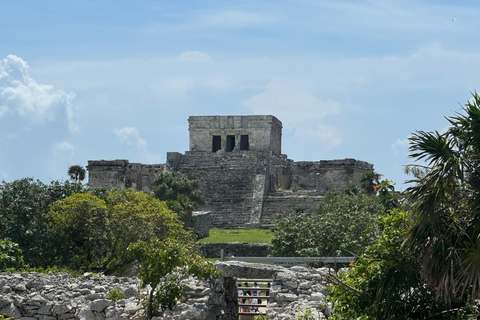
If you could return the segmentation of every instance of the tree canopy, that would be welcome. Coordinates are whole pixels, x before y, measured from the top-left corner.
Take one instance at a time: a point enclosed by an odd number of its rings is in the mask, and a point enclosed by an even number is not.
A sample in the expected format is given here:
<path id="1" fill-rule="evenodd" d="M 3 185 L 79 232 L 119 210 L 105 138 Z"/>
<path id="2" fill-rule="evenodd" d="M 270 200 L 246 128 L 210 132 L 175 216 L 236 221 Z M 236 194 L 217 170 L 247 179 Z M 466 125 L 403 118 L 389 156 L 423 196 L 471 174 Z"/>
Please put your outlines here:
<path id="1" fill-rule="evenodd" d="M 182 221 L 186 222 L 189 218 L 194 210 L 200 205 L 204 203 L 204 198 L 200 189 L 200 181 L 189 179 L 185 173 L 179 172 L 161 172 L 155 179 L 153 185 L 153 192 L 156 198 L 166 202 L 167 206 L 173 211 L 178 214 Z"/>
<path id="2" fill-rule="evenodd" d="M 419 162 L 411 167 L 424 172 L 411 181 L 414 185 L 407 190 L 411 213 L 413 217 L 413 225 L 409 237 L 409 248 L 421 257 L 422 277 L 432 288 L 436 288 L 437 296 L 447 303 L 466 298 L 471 301 L 479 297 L 480 291 L 480 97 L 476 92 L 463 108 L 463 112 L 448 118 L 450 125 L 444 133 L 417 131 L 410 139 L 410 156 Z"/>
<path id="3" fill-rule="evenodd" d="M 76 182 L 80 182 L 84 180 L 86 176 L 86 172 L 84 168 L 82 166 L 78 165 L 71 165 L 68 170 L 68 174 L 71 180 Z"/>
<path id="4" fill-rule="evenodd" d="M 314 214 L 304 214 L 292 213 L 278 219 L 273 229 L 274 233 L 272 254 L 278 256 L 349 256 L 362 253 L 367 246 L 373 243 L 378 233 L 376 222 L 385 210 L 377 197 L 361 193 L 356 194 L 331 191 L 319 205 Z"/>

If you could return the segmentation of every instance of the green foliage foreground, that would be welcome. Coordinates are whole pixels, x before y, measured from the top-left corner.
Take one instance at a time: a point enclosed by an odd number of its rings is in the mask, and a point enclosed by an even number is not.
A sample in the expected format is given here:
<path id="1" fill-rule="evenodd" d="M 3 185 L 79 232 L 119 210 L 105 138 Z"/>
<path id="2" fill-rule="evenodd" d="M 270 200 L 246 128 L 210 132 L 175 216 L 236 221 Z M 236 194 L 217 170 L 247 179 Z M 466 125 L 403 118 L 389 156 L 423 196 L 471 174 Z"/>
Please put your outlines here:
<path id="1" fill-rule="evenodd" d="M 467 302 L 459 302 L 454 305 L 446 305 L 438 300 L 434 290 L 426 287 L 420 275 L 418 257 L 412 254 L 406 253 L 402 245 L 409 231 L 408 218 L 406 213 L 398 210 L 394 210 L 380 220 L 379 225 L 382 231 L 377 241 L 366 249 L 365 253 L 354 263 L 348 268 L 340 271 L 338 277 L 332 277 L 329 298 L 334 305 L 334 314 L 332 319 L 350 319 L 367 320 L 384 319 L 388 320 L 419 319 L 474 319 L 478 314 L 475 308 Z"/>
<path id="2" fill-rule="evenodd" d="M 412 182 L 415 184 L 407 190 L 412 214 L 412 229 L 408 239 L 409 248 L 420 257 L 422 277 L 430 287 L 436 288 L 437 295 L 447 303 L 454 303 L 458 300 L 472 300 L 480 298 L 480 96 L 475 92 L 472 98 L 464 105 L 463 112 L 447 119 L 451 126 L 443 133 L 421 131 L 414 133 L 410 139 L 410 147 L 411 157 L 420 162 L 412 167 L 421 171 Z"/>
<path id="3" fill-rule="evenodd" d="M 414 174 L 413 186 L 406 190 L 407 204 L 405 211 L 391 210 L 380 220 L 379 229 L 381 233 L 377 240 L 367 248 L 357 261 L 334 277 L 329 296 L 334 306 L 334 319 L 453 319 L 457 320 L 478 319 L 480 315 L 477 305 L 480 292 L 480 96 L 474 92 L 473 97 L 464 107 L 463 113 L 449 118 L 450 126 L 444 133 L 417 131 L 410 139 L 410 154 L 418 163 L 407 168 Z M 388 190 L 384 189 L 380 195 L 384 205 L 391 202 Z"/>

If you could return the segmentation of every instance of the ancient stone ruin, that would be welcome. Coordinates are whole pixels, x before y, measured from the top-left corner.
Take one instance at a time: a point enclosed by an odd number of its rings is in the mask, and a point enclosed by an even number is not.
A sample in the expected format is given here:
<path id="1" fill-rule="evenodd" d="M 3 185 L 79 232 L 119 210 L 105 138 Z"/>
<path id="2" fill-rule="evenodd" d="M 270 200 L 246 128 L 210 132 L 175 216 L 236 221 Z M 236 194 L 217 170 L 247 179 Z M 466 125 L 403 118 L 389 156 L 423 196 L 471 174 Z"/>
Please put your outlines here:
<path id="1" fill-rule="evenodd" d="M 192 178 L 202 181 L 203 193 L 207 201 L 201 210 L 210 212 L 212 225 L 218 227 L 255 227 L 272 224 L 275 215 L 287 212 L 303 212 L 311 210 L 329 189 L 344 189 L 353 184 L 360 185 L 360 180 L 363 173 L 373 169 L 373 164 L 353 159 L 312 161 L 293 161 L 281 152 L 282 123 L 273 115 L 260 115 L 256 116 L 192 116 L 188 118 L 190 139 L 189 150 L 183 154 L 176 152 L 168 152 L 166 164 L 148 164 L 130 163 L 126 160 L 88 160 L 89 184 L 95 187 L 130 187 L 147 192 L 151 190 L 153 179 L 161 171 L 178 171 L 186 173 Z"/>

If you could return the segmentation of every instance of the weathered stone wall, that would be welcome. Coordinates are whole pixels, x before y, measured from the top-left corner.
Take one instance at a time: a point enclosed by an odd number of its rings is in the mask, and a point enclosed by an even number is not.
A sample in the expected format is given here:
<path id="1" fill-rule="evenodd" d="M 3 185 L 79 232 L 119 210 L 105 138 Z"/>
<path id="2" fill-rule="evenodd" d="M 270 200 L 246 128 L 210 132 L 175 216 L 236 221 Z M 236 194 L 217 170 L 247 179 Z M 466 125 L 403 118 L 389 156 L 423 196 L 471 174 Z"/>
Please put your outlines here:
<path id="1" fill-rule="evenodd" d="M 263 205 L 263 212 L 261 222 L 262 226 L 274 224 L 276 216 L 282 216 L 289 213 L 304 212 L 314 212 L 315 209 L 319 202 L 323 201 L 324 195 L 310 194 L 300 191 L 298 192 L 286 191 L 269 194 L 265 197 Z"/>
<path id="2" fill-rule="evenodd" d="M 77 278 L 64 274 L 13 273 L 3 272 L 0 276 L 0 312 L 16 319 L 31 320 L 139 320 L 145 319 L 141 298 L 148 292 L 139 289 L 137 279 L 86 275 Z M 221 273 L 222 277 L 213 283 L 192 278 L 183 280 L 184 296 L 172 310 L 167 310 L 163 316 L 154 318 L 154 320 L 238 320 L 238 302 L 236 278 L 265 279 L 273 279 L 270 294 L 271 299 L 267 307 L 267 319 L 281 320 L 294 319 L 308 309 L 312 310 L 316 319 L 324 319 L 330 312 L 329 304 L 324 300 L 326 279 L 331 270 L 326 268 L 310 269 L 303 267 L 293 267 L 289 269 L 273 265 L 252 264 L 235 261 L 215 263 L 216 267 Z M 125 297 L 115 301 L 108 298 L 108 292 L 114 288 L 124 292 Z M 320 304 L 327 306 L 326 310 L 320 312 L 316 307 Z"/>
<path id="3" fill-rule="evenodd" d="M 299 189 L 306 189 L 315 190 L 321 194 L 325 194 L 328 190 L 333 189 L 340 190 L 345 189 L 351 184 L 362 185 L 360 180 L 363 173 L 369 170 L 373 170 L 373 165 L 366 162 L 353 159 L 344 159 L 342 160 L 326 160 L 315 162 L 305 162 L 307 161 L 295 162 L 293 165 L 293 175 L 292 179 L 296 181 Z"/>
<path id="4" fill-rule="evenodd" d="M 211 211 L 212 226 L 221 227 L 244 227 L 252 221 L 252 214 L 262 210 L 261 206 L 263 202 L 264 188 L 261 184 L 266 182 L 261 177 L 267 174 L 268 159 L 271 155 L 267 153 L 249 151 L 228 153 L 196 152 L 187 152 L 183 155 L 171 154 L 174 159 L 167 158 L 168 170 L 185 172 L 191 178 L 200 180 L 202 184 L 202 191 L 206 200 L 202 210 Z M 255 202 L 255 192 L 260 189 L 260 204 Z"/>
<path id="5" fill-rule="evenodd" d="M 211 225 L 210 212 L 202 211 L 194 211 L 187 224 L 187 227 L 192 228 L 194 233 L 197 235 L 198 239 L 200 239 L 205 238 L 209 236 L 209 232 Z"/>
<path id="6" fill-rule="evenodd" d="M 100 187 L 121 188 L 125 187 L 125 181 L 128 162 L 127 160 L 92 160 L 88 162 L 87 171 L 88 169 L 88 182 L 90 186 L 96 187 Z"/>
<path id="7" fill-rule="evenodd" d="M 202 255 L 207 258 L 220 258 L 220 250 L 223 249 L 225 256 L 229 257 L 233 256 L 242 257 L 265 257 L 269 255 L 270 251 L 271 245 L 267 244 L 254 244 L 248 243 L 231 242 L 227 243 L 201 243 L 201 249 Z"/>
<path id="8" fill-rule="evenodd" d="M 142 305 L 142 300 L 147 294 L 146 290 L 140 290 L 138 279 L 108 277 L 104 276 L 92 277 L 87 274 L 81 277 L 73 277 L 67 274 L 49 275 L 34 273 L 20 273 L 16 274 L 5 272 L 0 274 L 0 313 L 16 319 L 29 320 L 140 320 L 146 319 Z M 225 278 L 218 279 L 215 283 L 190 278 L 182 281 L 184 296 L 173 311 L 168 311 L 156 320 L 227 320 L 236 319 L 237 310 L 230 305 L 229 310 L 226 292 L 232 291 L 230 282 L 225 289 Z M 115 301 L 108 298 L 108 292 L 114 288 L 124 292 L 125 297 Z"/>
<path id="9" fill-rule="evenodd" d="M 212 140 L 213 136 L 221 136 L 221 150 L 226 151 L 227 141 L 227 135 L 235 136 L 235 151 L 240 149 L 240 135 L 248 135 L 249 139 L 249 150 L 254 151 L 270 151 L 277 155 L 281 155 L 281 144 L 282 124 L 278 119 L 270 115 L 260 115 L 258 116 L 193 116 L 189 117 L 190 151 L 212 152 Z"/>
<path id="10" fill-rule="evenodd" d="M 152 164 L 152 165 L 136 163 L 131 163 L 127 160 L 90 160 L 87 167 L 89 176 L 88 181 L 89 185 L 96 187 L 120 188 L 127 187 L 132 188 L 138 191 L 148 192 L 152 189 L 153 181 L 156 176 L 165 169 L 165 164 Z"/>

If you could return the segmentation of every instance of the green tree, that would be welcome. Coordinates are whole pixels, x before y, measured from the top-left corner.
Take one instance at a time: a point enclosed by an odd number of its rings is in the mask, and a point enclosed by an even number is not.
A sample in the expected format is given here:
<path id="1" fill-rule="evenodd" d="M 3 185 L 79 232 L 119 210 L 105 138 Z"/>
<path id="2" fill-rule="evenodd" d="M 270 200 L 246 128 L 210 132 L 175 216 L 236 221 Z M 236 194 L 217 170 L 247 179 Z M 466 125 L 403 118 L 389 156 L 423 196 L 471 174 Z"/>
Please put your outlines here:
<path id="1" fill-rule="evenodd" d="M 95 196 L 90 192 L 85 193 L 78 193 L 57 201 L 51 205 L 48 215 L 49 223 L 52 233 L 55 237 L 55 247 L 57 254 L 58 262 L 75 270 L 87 270 L 100 265 L 105 255 L 107 235 L 107 208 L 104 201 Z"/>
<path id="2" fill-rule="evenodd" d="M 73 165 L 69 167 L 68 172 L 70 179 L 77 183 L 82 181 L 85 179 L 86 173 L 85 169 L 82 166 L 78 165 Z"/>
<path id="3" fill-rule="evenodd" d="M 149 291 L 147 303 L 147 318 L 150 319 L 154 316 L 158 316 L 167 308 L 172 309 L 182 294 L 182 287 L 180 281 L 188 276 L 193 275 L 205 279 L 213 280 L 218 277 L 218 273 L 212 265 L 206 262 L 198 253 L 195 248 L 194 243 L 183 243 L 170 239 L 166 239 L 162 241 L 157 239 L 147 242 L 142 241 L 130 245 L 129 250 L 131 254 L 139 263 L 139 276 L 142 282 L 143 287 L 149 286 Z"/>
<path id="4" fill-rule="evenodd" d="M 437 297 L 448 303 L 465 299 L 472 301 L 479 296 L 480 280 L 480 97 L 475 91 L 472 98 L 464 106 L 463 111 L 448 119 L 450 126 L 445 133 L 417 131 L 410 139 L 410 156 L 421 163 L 410 167 L 421 173 L 411 181 L 415 184 L 407 190 L 410 205 L 413 216 L 413 226 L 408 238 L 411 250 L 421 257 L 421 273 L 423 278 L 431 288 L 436 288 Z"/>
<path id="5" fill-rule="evenodd" d="M 178 214 L 181 220 L 185 222 L 188 220 L 195 208 L 204 203 L 204 198 L 200 190 L 200 180 L 191 180 L 185 173 L 177 172 L 162 172 L 155 178 L 153 185 L 153 192 L 156 198 L 163 201 L 166 201 L 168 207 L 173 211 Z"/>
<path id="6" fill-rule="evenodd" d="M 17 244 L 8 239 L 0 239 L 0 271 L 4 271 L 11 268 L 18 270 L 20 268 L 24 266 L 22 251 Z"/>
<path id="7" fill-rule="evenodd" d="M 387 320 L 418 319 L 475 319 L 479 315 L 474 306 L 463 301 L 450 306 L 437 300 L 435 291 L 425 286 L 419 271 L 420 259 L 414 254 L 404 250 L 403 245 L 410 228 L 408 214 L 398 210 L 392 210 L 379 221 L 379 227 L 382 231 L 377 241 L 366 250 L 364 254 L 347 268 L 340 271 L 337 277 L 331 275 L 332 284 L 329 288 L 329 300 L 333 303 L 334 309 L 332 320 L 355 319 L 370 320 L 383 319 Z"/>
<path id="8" fill-rule="evenodd" d="M 274 234 L 272 241 L 272 254 L 276 256 L 349 256 L 353 254 L 361 254 L 366 247 L 374 242 L 379 232 L 376 222 L 385 210 L 377 197 L 362 193 L 354 194 L 348 194 L 340 192 L 329 192 L 319 206 L 316 213 L 312 215 L 292 213 L 277 220 L 273 230 Z"/>
<path id="9" fill-rule="evenodd" d="M 164 202 L 154 198 L 152 194 L 146 194 L 130 189 L 113 189 L 106 192 L 102 199 L 90 192 L 74 194 L 52 204 L 48 215 L 49 229 L 55 240 L 52 246 L 56 253 L 57 262 L 72 269 L 80 269 L 84 270 L 95 268 L 108 273 L 121 274 L 129 269 L 133 261 L 127 251 L 128 246 L 133 243 L 155 240 L 161 241 L 168 239 L 183 244 L 189 244 L 194 243 L 194 236 L 183 228 L 183 224 L 175 213 L 168 209 Z"/>
<path id="10" fill-rule="evenodd" d="M 127 249 L 130 244 L 142 241 L 147 242 L 153 239 L 161 241 L 165 239 L 173 239 L 180 243 L 186 243 L 193 242 L 192 234 L 184 230 L 182 222 L 178 219 L 177 215 L 168 209 L 165 203 L 153 197 L 152 195 L 134 191 L 133 189 L 127 189 L 117 190 L 113 189 L 107 192 L 106 203 L 109 217 L 108 230 L 108 249 L 104 265 L 104 269 L 108 272 L 118 272 L 129 265 L 132 261 L 128 259 Z"/>
<path id="11" fill-rule="evenodd" d="M 80 184 L 68 182 L 62 183 L 54 181 L 47 185 L 37 180 L 30 178 L 24 178 L 8 183 L 3 181 L 0 185 L 0 238 L 8 238 L 19 245 L 23 252 L 24 258 L 26 263 L 32 266 L 40 266 L 44 267 L 51 266 L 52 260 L 55 256 L 52 250 L 52 241 L 53 239 L 48 231 L 45 215 L 48 210 L 51 203 L 75 193 L 80 192 L 84 192 L 84 187 Z"/>

